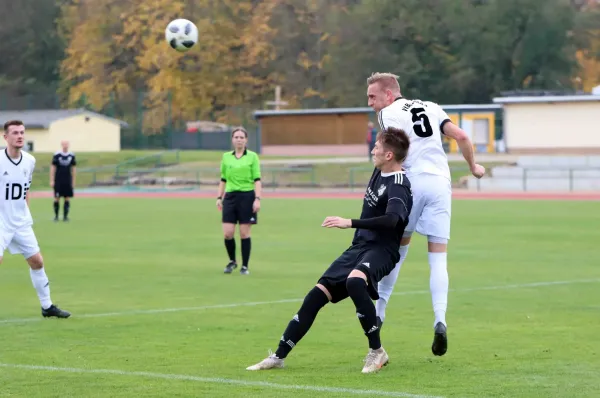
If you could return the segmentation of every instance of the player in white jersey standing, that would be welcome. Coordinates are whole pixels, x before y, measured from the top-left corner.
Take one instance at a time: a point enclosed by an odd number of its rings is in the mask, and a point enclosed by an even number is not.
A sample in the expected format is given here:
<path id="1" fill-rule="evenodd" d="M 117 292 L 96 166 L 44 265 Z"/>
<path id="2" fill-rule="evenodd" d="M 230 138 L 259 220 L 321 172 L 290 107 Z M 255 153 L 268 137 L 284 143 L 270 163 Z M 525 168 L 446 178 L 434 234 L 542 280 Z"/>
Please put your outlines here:
<path id="1" fill-rule="evenodd" d="M 447 352 L 447 327 L 445 318 L 448 300 L 449 281 L 447 269 L 447 244 L 450 237 L 451 197 L 451 180 L 447 157 L 442 144 L 442 134 L 456 140 L 458 145 L 474 176 L 480 179 L 485 173 L 485 167 L 475 163 L 472 143 L 464 131 L 452 123 L 444 110 L 436 103 L 416 99 L 410 100 L 402 97 L 397 75 L 389 73 L 374 73 L 367 80 L 368 105 L 376 111 L 382 129 L 393 127 L 404 130 L 409 134 L 410 142 L 409 152 L 404 165 L 407 176 L 411 182 L 413 193 L 413 207 L 400 246 L 400 260 L 393 271 L 379 282 L 378 291 L 380 297 L 376 304 L 377 312 L 381 325 L 385 318 L 385 310 L 390 298 L 402 264 L 406 257 L 413 231 L 425 236 L 428 240 L 428 257 L 430 268 L 430 289 L 434 314 L 434 337 L 432 345 L 432 354 L 440 356 Z"/>
<path id="2" fill-rule="evenodd" d="M 35 166 L 35 157 L 23 151 L 25 127 L 21 121 L 14 120 L 4 123 L 4 136 L 7 146 L 0 156 L 0 181 L 3 191 L 0 209 L 0 264 L 6 248 L 13 254 L 22 254 L 30 267 L 31 279 L 40 301 L 44 317 L 68 318 L 71 314 L 66 311 L 60 309 L 52 303 L 50 296 L 49 281 L 44 269 L 44 265 L 36 237 L 32 228 L 33 222 L 29 207 L 29 191 Z"/>

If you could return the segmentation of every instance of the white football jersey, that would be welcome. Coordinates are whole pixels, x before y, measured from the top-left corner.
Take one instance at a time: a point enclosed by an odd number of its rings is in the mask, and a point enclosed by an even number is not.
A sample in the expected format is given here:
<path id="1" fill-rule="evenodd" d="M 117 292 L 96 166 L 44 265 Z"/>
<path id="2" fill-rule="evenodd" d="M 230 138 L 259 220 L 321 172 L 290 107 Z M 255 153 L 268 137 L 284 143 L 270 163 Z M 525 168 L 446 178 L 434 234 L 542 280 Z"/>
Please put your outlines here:
<path id="1" fill-rule="evenodd" d="M 6 231 L 13 231 L 33 224 L 32 217 L 26 199 L 30 187 L 35 166 L 35 159 L 31 154 L 21 151 L 21 159 L 10 159 L 6 149 L 0 155 L 0 181 L 2 189 L 0 192 L 1 197 L 0 214 L 0 228 Z"/>
<path id="2" fill-rule="evenodd" d="M 379 123 L 382 129 L 393 127 L 404 130 L 408 134 L 410 141 L 410 145 L 408 154 L 404 164 L 408 177 L 423 173 L 438 175 L 451 179 L 447 156 L 442 145 L 442 130 L 444 123 L 451 121 L 445 111 L 436 103 L 416 99 L 410 100 L 400 97 L 379 112 Z"/>

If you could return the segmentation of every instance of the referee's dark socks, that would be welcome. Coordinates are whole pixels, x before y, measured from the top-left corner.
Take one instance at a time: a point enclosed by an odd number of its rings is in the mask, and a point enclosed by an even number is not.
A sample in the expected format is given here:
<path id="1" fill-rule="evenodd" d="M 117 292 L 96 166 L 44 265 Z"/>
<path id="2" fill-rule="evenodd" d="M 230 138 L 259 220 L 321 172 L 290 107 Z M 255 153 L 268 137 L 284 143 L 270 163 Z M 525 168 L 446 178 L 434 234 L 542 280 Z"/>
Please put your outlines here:
<path id="1" fill-rule="evenodd" d="M 67 218 L 69 213 L 70 207 L 70 201 L 65 201 L 64 203 L 64 207 L 63 211 L 64 215 L 64 218 Z"/>
<path id="2" fill-rule="evenodd" d="M 53 205 L 54 205 L 54 209 L 55 217 L 58 218 L 59 214 L 60 205 L 59 202 L 54 202 Z"/>
<path id="3" fill-rule="evenodd" d="M 312 325 L 319 311 L 328 303 L 328 299 L 324 292 L 315 286 L 306 296 L 303 303 L 298 312 L 289 323 L 280 341 L 276 354 L 278 358 L 285 359 L 292 349 L 302 338 L 308 331 Z"/>
<path id="4" fill-rule="evenodd" d="M 347 278 L 346 284 L 347 290 L 350 297 L 354 303 L 356 308 L 357 316 L 364 331 L 368 339 L 370 348 L 375 350 L 381 348 L 380 335 L 380 331 L 377 325 L 376 309 L 368 293 L 366 281 L 361 278 L 355 277 Z"/>
<path id="5" fill-rule="evenodd" d="M 224 240 L 225 245 L 230 261 L 236 262 L 236 245 L 235 238 L 227 239 L 226 237 Z"/>
<path id="6" fill-rule="evenodd" d="M 249 237 L 247 238 L 243 238 L 242 237 L 241 242 L 242 265 L 245 267 L 248 267 L 251 249 L 251 238 Z"/>

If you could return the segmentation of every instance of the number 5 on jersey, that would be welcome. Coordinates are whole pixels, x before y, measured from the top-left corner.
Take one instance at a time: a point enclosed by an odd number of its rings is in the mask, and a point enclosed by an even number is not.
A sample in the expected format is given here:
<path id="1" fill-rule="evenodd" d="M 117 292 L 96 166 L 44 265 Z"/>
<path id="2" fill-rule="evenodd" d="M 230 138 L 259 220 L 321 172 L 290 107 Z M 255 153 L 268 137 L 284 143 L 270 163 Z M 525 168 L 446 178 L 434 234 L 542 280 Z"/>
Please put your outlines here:
<path id="1" fill-rule="evenodd" d="M 425 113 L 425 108 L 413 108 L 409 111 L 412 113 L 413 129 L 416 135 L 423 138 L 429 137 L 433 135 L 433 131 L 429 119 Z"/>

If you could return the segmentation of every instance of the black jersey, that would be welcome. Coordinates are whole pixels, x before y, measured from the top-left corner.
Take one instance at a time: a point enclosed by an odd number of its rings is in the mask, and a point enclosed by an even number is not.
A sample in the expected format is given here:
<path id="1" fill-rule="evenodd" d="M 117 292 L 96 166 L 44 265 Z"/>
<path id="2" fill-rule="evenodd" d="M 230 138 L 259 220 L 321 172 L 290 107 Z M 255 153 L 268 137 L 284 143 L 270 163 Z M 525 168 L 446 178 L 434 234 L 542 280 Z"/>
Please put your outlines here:
<path id="1" fill-rule="evenodd" d="M 379 170 L 375 169 L 365 193 L 360 219 L 367 219 L 384 216 L 387 214 L 394 214 L 398 216 L 399 220 L 394 229 L 382 229 L 378 230 L 356 229 L 353 240 L 353 244 L 362 243 L 373 243 L 384 246 L 392 250 L 397 251 L 413 205 L 412 195 L 410 182 L 403 172 L 383 173 Z"/>
<path id="2" fill-rule="evenodd" d="M 61 183 L 72 184 L 72 167 L 76 165 L 76 160 L 75 155 L 71 152 L 63 153 L 65 152 L 58 152 L 54 154 L 52 160 L 52 164 L 56 167 L 55 176 L 55 180 L 57 183 Z"/>

